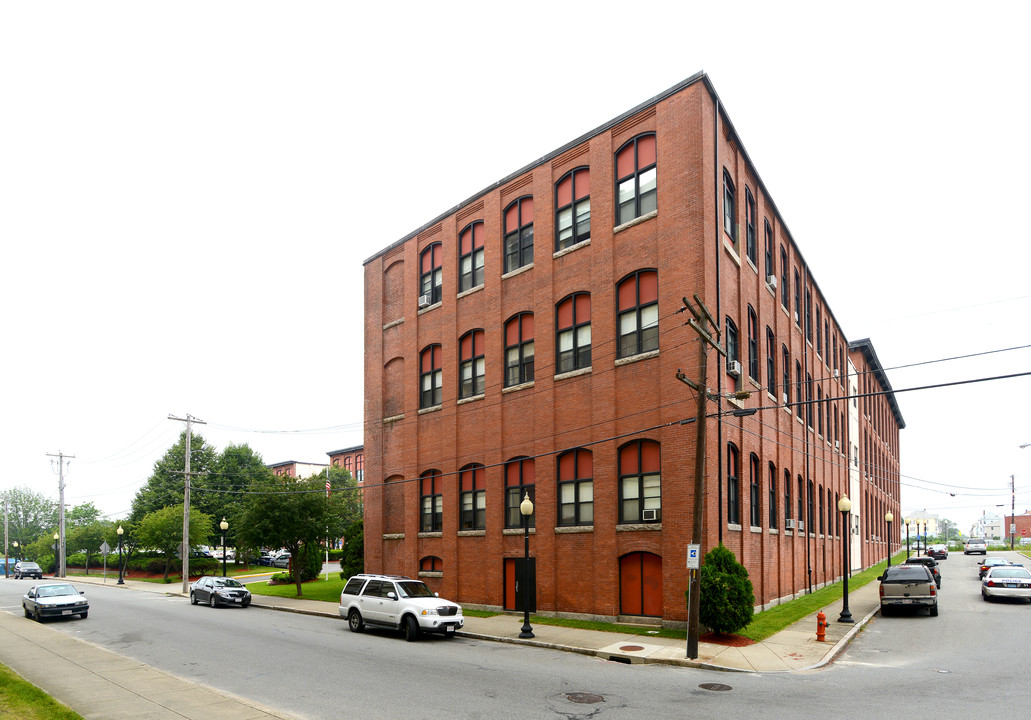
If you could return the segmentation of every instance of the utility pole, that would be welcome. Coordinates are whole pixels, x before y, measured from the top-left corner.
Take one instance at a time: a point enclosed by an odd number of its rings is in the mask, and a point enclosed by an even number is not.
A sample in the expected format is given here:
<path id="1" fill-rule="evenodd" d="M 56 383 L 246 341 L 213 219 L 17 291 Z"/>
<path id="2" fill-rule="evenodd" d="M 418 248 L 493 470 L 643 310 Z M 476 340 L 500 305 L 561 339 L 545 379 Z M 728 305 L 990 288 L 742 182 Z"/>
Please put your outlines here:
<path id="1" fill-rule="evenodd" d="M 1009 531 L 1010 529 L 1011 541 L 1011 551 L 1014 551 L 1015 541 L 1014 543 L 1016 530 L 1015 517 L 1015 475 L 1011 475 L 1011 521 Z"/>
<path id="2" fill-rule="evenodd" d="M 63 471 L 65 459 L 74 459 L 76 456 L 64 455 L 60 450 L 58 454 L 47 454 L 48 457 L 57 457 L 59 481 L 59 517 L 58 562 L 55 568 L 55 575 L 62 577 L 66 577 L 65 508 L 64 494 L 65 484 L 63 478 Z"/>
<path id="3" fill-rule="evenodd" d="M 9 499 L 6 493 L 4 495 L 4 559 L 5 563 L 4 567 L 5 575 L 5 579 L 8 575 L 8 527 Z"/>
<path id="4" fill-rule="evenodd" d="M 183 527 L 183 538 L 180 552 L 182 569 L 182 593 L 189 594 L 189 556 L 190 552 L 189 539 L 189 526 L 191 479 L 191 436 L 193 423 L 202 424 L 206 423 L 187 414 L 185 418 L 179 418 L 169 414 L 168 419 L 186 422 L 185 469 L 184 475 L 185 481 Z"/>
<path id="5" fill-rule="evenodd" d="M 683 297 L 684 306 L 681 311 L 688 310 L 695 319 L 688 319 L 687 324 L 700 335 L 698 381 L 692 381 L 678 370 L 677 378 L 694 389 L 697 395 L 695 473 L 692 543 L 701 547 L 703 541 L 705 452 L 706 448 L 706 403 L 708 399 L 707 376 L 707 346 L 711 345 L 721 356 L 726 353 L 718 344 L 719 333 L 718 326 L 696 293 L 694 296 L 697 309 Z M 691 569 L 689 573 L 689 611 L 686 654 L 689 659 L 697 659 L 700 617 L 700 593 L 699 570 Z"/>

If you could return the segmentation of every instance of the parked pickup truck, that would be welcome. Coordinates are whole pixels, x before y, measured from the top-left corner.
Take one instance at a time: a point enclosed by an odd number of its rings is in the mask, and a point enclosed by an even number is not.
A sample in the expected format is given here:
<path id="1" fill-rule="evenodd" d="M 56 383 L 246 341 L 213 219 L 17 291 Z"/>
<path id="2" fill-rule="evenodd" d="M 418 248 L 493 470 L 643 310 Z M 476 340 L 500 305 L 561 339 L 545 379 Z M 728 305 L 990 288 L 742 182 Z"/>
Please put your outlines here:
<path id="1" fill-rule="evenodd" d="M 924 565 L 913 564 L 889 567 L 880 578 L 880 604 L 882 615 L 886 615 L 891 610 L 902 607 L 926 607 L 930 616 L 935 617 L 939 614 L 936 584 L 930 570 Z"/>

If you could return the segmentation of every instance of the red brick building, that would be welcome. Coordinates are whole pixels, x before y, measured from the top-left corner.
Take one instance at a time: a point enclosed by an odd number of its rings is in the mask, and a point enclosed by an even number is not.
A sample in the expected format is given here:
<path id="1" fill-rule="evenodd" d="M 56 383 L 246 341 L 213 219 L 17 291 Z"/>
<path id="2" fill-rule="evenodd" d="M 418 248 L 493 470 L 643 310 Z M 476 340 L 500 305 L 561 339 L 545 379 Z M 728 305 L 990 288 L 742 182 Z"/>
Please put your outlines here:
<path id="1" fill-rule="evenodd" d="M 524 554 L 519 502 L 527 495 L 533 500 L 530 594 L 538 612 L 607 618 L 649 616 L 673 625 L 686 621 L 686 555 L 693 524 L 696 395 L 676 376 L 697 377 L 699 336 L 685 324 L 682 299 L 698 295 L 716 320 L 726 360 L 709 351 L 703 553 L 721 541 L 748 567 L 759 606 L 767 606 L 841 577 L 844 528 L 837 500 L 852 495 L 853 565 L 884 558 L 887 534 L 869 513 L 898 512 L 898 431 L 903 422 L 891 394 L 848 400 L 850 381 L 867 393 L 891 391 L 868 340 L 852 349 L 705 75 L 700 73 L 506 177 L 368 259 L 365 264 L 365 564 L 367 571 L 420 575 L 447 596 L 471 605 L 522 610 L 516 587 Z"/>
<path id="2" fill-rule="evenodd" d="M 330 464 L 335 467 L 341 467 L 348 472 L 355 478 L 359 485 L 364 481 L 364 447 L 360 445 L 327 452 L 330 459 Z"/>

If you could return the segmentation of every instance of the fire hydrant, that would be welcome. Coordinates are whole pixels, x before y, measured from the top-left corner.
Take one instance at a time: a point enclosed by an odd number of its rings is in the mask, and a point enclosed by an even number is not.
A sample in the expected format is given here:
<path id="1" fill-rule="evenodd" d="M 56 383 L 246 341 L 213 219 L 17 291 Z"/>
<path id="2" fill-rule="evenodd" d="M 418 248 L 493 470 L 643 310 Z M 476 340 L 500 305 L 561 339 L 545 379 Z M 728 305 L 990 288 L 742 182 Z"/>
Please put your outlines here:
<path id="1" fill-rule="evenodd" d="M 825 641 L 826 635 L 827 621 L 824 613 L 820 611 L 817 616 L 817 634 L 816 639 L 821 642 Z"/>

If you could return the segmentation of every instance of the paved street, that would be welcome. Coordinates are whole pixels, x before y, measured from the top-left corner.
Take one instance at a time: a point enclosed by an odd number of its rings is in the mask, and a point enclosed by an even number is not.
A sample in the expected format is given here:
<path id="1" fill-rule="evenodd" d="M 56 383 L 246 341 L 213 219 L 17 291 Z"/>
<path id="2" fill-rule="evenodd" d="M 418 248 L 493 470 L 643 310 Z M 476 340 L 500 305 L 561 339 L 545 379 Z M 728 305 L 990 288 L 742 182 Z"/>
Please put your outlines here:
<path id="1" fill-rule="evenodd" d="M 363 717 L 555 718 L 560 717 L 638 718 L 647 712 L 666 717 L 739 717 L 761 708 L 764 717 L 797 717 L 801 707 L 807 715 L 838 715 L 846 707 L 845 717 L 899 717 L 890 699 L 909 695 L 918 703 L 931 703 L 936 717 L 967 717 L 981 708 L 986 674 L 992 677 L 992 693 L 1006 703 L 1025 697 L 1022 669 L 1007 659 L 1019 657 L 1027 641 L 1028 604 L 981 602 L 974 566 L 978 559 L 955 554 L 943 563 L 942 612 L 937 619 L 924 615 L 875 617 L 827 669 L 798 673 L 731 673 L 663 665 L 625 664 L 586 655 L 467 638 L 427 638 L 411 645 L 389 632 L 350 633 L 343 622 L 330 618 L 252 608 L 215 609 L 191 606 L 185 598 L 99 586 L 86 587 L 92 605 L 89 619 L 36 624 L 19 616 L 16 599 L 28 581 L 0 581 L 0 606 L 9 613 L 0 622 L 18 633 L 58 633 L 90 642 L 176 678 L 248 701 L 248 712 L 274 712 L 253 717 L 337 718 L 348 708 L 361 707 Z M 709 682 L 730 688 L 722 691 L 702 688 Z"/>

